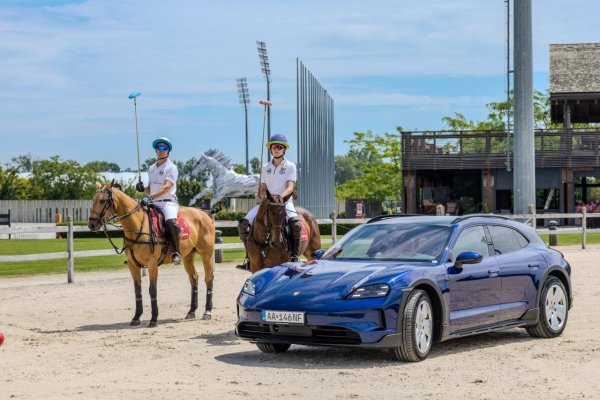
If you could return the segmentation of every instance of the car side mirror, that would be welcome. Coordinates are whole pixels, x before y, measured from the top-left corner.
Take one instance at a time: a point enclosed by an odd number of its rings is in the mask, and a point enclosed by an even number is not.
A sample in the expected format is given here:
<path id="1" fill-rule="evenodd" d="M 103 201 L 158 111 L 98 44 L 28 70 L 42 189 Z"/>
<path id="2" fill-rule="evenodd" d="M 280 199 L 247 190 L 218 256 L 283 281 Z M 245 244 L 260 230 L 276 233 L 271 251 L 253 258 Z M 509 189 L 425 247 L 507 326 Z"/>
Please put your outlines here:
<path id="1" fill-rule="evenodd" d="M 461 253 L 457 256 L 454 267 L 458 269 L 462 269 L 463 264 L 474 264 L 479 263 L 483 260 L 483 255 L 477 252 L 470 251 L 466 251 Z"/>

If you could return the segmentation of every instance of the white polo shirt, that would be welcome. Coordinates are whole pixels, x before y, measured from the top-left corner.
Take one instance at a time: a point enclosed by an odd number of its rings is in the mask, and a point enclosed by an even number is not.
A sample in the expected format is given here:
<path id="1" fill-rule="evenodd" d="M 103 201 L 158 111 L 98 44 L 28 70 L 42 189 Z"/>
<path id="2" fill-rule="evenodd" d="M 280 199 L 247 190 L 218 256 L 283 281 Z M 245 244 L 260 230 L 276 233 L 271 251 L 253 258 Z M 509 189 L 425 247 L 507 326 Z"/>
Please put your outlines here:
<path id="1" fill-rule="evenodd" d="M 153 200 L 170 200 L 177 201 L 176 192 L 177 188 L 178 170 L 175 164 L 169 159 L 159 167 L 156 163 L 149 167 L 148 173 L 150 193 L 155 193 L 158 189 L 164 185 L 165 181 L 170 181 L 172 184 L 170 191 Z"/>
<path id="2" fill-rule="evenodd" d="M 262 170 L 261 183 L 265 183 L 270 193 L 274 195 L 280 195 L 285 189 L 287 185 L 287 181 L 297 182 L 297 174 L 296 165 L 292 162 L 285 159 L 277 166 L 275 166 L 272 161 L 264 164 Z"/>

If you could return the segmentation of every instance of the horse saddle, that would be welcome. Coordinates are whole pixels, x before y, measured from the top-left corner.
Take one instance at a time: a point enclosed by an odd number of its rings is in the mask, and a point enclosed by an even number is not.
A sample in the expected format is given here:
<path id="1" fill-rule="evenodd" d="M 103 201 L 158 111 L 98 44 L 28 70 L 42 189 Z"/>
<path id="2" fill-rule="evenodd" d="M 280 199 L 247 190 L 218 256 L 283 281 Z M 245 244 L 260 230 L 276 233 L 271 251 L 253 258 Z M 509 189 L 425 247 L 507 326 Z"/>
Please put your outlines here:
<path id="1" fill-rule="evenodd" d="M 163 213 L 159 209 L 154 207 L 149 208 L 153 224 L 154 230 L 159 237 L 164 237 L 164 223 L 165 221 Z M 182 216 L 178 215 L 177 219 L 179 227 L 181 228 L 180 237 L 180 241 L 188 238 L 190 233 L 188 224 L 186 220 Z"/>

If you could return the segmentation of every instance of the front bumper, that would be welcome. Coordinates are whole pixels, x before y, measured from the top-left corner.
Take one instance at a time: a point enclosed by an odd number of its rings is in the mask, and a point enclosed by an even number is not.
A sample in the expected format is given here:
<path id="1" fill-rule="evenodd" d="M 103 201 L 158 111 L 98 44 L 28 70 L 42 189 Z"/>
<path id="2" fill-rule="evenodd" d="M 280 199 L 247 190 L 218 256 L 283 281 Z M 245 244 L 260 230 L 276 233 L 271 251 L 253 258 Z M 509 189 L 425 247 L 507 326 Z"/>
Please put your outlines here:
<path id="1" fill-rule="evenodd" d="M 386 318 L 386 313 L 382 310 L 373 310 L 349 311 L 333 313 L 322 313 L 306 312 L 306 325 L 281 324 L 266 322 L 262 322 L 260 310 L 246 310 L 238 305 L 238 320 L 236 324 L 236 334 L 241 338 L 253 342 L 298 344 L 320 346 L 345 346 L 375 348 L 392 348 L 400 346 L 401 336 L 396 330 L 395 325 L 391 327 L 387 326 L 390 318 Z"/>

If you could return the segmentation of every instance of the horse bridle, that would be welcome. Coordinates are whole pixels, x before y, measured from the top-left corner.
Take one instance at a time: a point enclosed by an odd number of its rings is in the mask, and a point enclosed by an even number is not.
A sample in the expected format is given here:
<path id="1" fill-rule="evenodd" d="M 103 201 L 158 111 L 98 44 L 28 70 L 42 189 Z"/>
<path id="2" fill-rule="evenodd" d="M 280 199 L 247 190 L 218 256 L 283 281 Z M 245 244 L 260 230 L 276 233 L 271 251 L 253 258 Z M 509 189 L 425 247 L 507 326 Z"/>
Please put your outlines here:
<path id="1" fill-rule="evenodd" d="M 104 228 L 108 222 L 117 222 L 130 216 L 134 214 L 141 207 L 141 203 L 138 203 L 137 206 L 128 212 L 120 216 L 115 216 L 114 213 L 115 212 L 114 201 L 112 193 L 112 190 L 100 188 L 95 193 L 108 193 L 108 198 L 104 204 L 102 210 L 98 213 L 98 217 L 89 217 L 89 220 L 93 221 L 97 221 L 101 223 Z M 113 213 L 109 218 L 105 214 L 112 207 Z"/>

